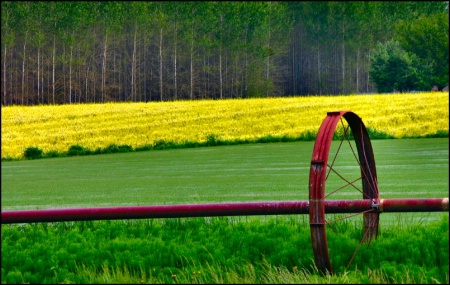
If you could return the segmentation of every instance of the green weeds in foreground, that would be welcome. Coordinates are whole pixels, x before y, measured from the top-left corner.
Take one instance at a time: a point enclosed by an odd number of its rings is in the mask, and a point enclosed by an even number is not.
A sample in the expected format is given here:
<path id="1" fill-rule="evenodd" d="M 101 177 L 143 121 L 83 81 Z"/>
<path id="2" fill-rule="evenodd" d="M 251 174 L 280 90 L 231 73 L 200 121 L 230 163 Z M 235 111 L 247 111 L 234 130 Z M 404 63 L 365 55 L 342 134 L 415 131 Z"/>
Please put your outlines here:
<path id="1" fill-rule="evenodd" d="M 205 142 L 195 142 L 187 141 L 180 143 L 162 140 L 157 140 L 154 144 L 141 146 L 134 149 L 132 146 L 126 145 L 117 145 L 113 144 L 103 148 L 100 147 L 94 150 L 78 145 L 73 145 L 65 152 L 59 153 L 55 151 L 44 152 L 36 146 L 31 146 L 25 149 L 23 157 L 26 159 L 34 159 L 59 157 L 76 156 L 102 154 L 131 152 L 134 151 L 144 151 L 153 150 L 172 149 L 189 148 L 211 146 L 248 144 L 257 143 L 293 142 L 296 141 L 314 141 L 318 133 L 310 132 L 308 132 L 301 134 L 297 137 L 283 136 L 275 136 L 269 135 L 252 140 L 248 139 L 239 139 L 231 141 L 223 140 L 218 136 L 214 134 L 208 134 Z M 368 127 L 367 130 L 371 139 L 393 139 L 393 136 Z M 448 131 L 438 131 L 436 134 L 426 135 L 425 138 L 444 138 L 448 137 Z M 1 161 L 9 161 L 16 160 L 9 157 L 4 157 Z M 404 137 L 407 138 L 417 138 L 415 137 Z"/>
<path id="2" fill-rule="evenodd" d="M 336 274 L 332 276 L 321 276 L 314 267 L 308 222 L 305 216 L 235 217 L 189 218 L 45 223 L 10 225 L 2 225 L 2 283 L 194 283 L 381 283 L 449 283 L 448 236 L 448 214 L 443 214 L 441 220 L 426 225 L 408 224 L 391 225 L 380 229 L 380 236 L 367 247 L 362 245 L 349 270 L 345 269 L 347 261 L 339 257 L 355 249 L 351 242 L 339 242 L 349 240 L 357 243 L 360 232 L 359 224 L 347 224 L 344 232 L 339 235 L 330 235 L 330 252 L 333 247 L 332 262 Z"/>

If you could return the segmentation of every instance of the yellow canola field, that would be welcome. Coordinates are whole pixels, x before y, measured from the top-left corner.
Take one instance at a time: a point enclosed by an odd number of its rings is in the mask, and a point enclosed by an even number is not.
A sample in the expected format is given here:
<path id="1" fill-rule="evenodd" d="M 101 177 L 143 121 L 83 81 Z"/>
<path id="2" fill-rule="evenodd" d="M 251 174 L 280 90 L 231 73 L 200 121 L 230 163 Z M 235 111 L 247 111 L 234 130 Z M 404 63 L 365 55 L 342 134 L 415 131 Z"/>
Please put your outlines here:
<path id="1" fill-rule="evenodd" d="M 449 92 L 428 92 L 426 93 L 332 96 L 286 97 L 267 98 L 160 102 L 55 105 L 45 106 L 13 106 L 1 107 L 1 157 L 21 158 L 26 148 L 32 146 L 38 147 L 45 152 L 52 151 L 65 152 L 73 145 L 79 145 L 94 150 L 100 147 L 104 148 L 112 144 L 136 147 L 154 144 L 157 140 L 172 141 L 178 143 L 189 141 L 203 142 L 207 140 L 207 136 L 213 134 L 222 140 L 255 139 L 269 135 L 296 137 L 308 131 L 316 133 L 327 112 L 342 110 L 351 110 L 362 118 L 366 126 L 399 138 L 406 136 L 421 136 L 449 130 Z"/>

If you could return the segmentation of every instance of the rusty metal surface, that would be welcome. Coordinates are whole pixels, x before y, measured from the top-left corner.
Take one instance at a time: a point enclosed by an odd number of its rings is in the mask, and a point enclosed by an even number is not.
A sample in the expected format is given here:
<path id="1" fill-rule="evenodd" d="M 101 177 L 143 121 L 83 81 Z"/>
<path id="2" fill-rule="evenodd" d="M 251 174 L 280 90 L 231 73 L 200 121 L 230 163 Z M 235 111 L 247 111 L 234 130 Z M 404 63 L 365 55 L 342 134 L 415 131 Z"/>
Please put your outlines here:
<path id="1" fill-rule="evenodd" d="M 371 143 L 365 127 L 362 121 L 357 115 L 350 111 L 338 111 L 334 112 L 329 112 L 321 124 L 314 146 L 311 162 L 309 182 L 310 220 L 310 224 L 312 244 L 316 265 L 322 273 L 332 273 L 333 271 L 328 251 L 328 245 L 326 233 L 325 204 L 325 192 L 329 153 L 335 130 L 338 123 L 344 118 L 347 122 L 353 135 L 357 150 L 361 172 L 363 193 L 363 199 L 367 199 L 371 203 L 378 204 L 379 200 L 379 194 L 377 182 L 375 162 Z M 378 235 L 379 211 L 372 210 L 363 214 L 364 230 L 363 240 L 367 241 Z"/>
<path id="2" fill-rule="evenodd" d="M 158 218 L 193 217 L 228 216 L 263 215 L 304 214 L 309 214 L 309 205 L 310 201 L 277 201 L 275 202 L 252 202 L 232 203 L 210 204 L 190 204 L 155 206 L 139 206 L 117 207 L 89 208 L 71 208 L 55 209 L 33 210 L 3 211 L 1 214 L 1 224 L 41 222 L 75 221 L 94 220 L 131 219 Z M 410 198 L 408 199 L 381 199 L 378 204 L 368 199 L 352 200 L 324 200 L 324 207 L 325 213 L 329 214 L 350 213 L 359 213 L 372 210 L 376 212 L 437 212 L 449 211 L 449 202 L 448 198 Z"/>
<path id="3" fill-rule="evenodd" d="M 175 205 L 153 206 L 139 206 L 117 207 L 93 208 L 57 209 L 41 210 L 31 210 L 2 212 L 1 224 L 10 223 L 45 222 L 88 220 L 134 219 L 154 218 L 193 217 L 220 216 L 253 215 L 288 214 L 304 214 L 308 212 L 308 201 L 281 201 L 279 202 L 256 202 L 234 203 L 210 204 L 187 204 Z"/>
<path id="4" fill-rule="evenodd" d="M 160 218 L 191 217 L 228 216 L 259 215 L 307 214 L 309 214 L 309 201 L 278 201 L 276 202 L 253 202 L 231 203 L 209 204 L 188 204 L 156 206 L 138 206 L 116 207 L 88 208 L 72 208 L 33 210 L 3 211 L 1 214 L 1 224 L 44 222 L 73 221 L 96 220 L 129 219 Z M 330 200 L 325 202 L 327 213 L 352 213 L 364 211 L 372 209 L 372 205 L 371 201 L 365 200 Z"/>
<path id="5" fill-rule="evenodd" d="M 309 210 L 310 218 L 310 224 L 311 238 L 316 266 L 323 272 L 327 271 L 332 272 L 331 264 L 328 251 L 328 244 L 326 236 L 326 228 L 324 196 L 327 166 L 329 150 L 336 125 L 341 114 L 340 112 L 336 113 L 329 113 L 322 123 L 319 130 L 315 143 L 312 155 L 309 182 L 309 196 L 310 206 Z"/>
<path id="6" fill-rule="evenodd" d="M 405 199 L 402 198 L 398 199 L 380 199 L 379 205 L 378 207 L 380 212 L 434 212 L 449 211 L 449 202 L 448 198 L 422 198 L 418 199 L 412 198 L 407 198 Z"/>

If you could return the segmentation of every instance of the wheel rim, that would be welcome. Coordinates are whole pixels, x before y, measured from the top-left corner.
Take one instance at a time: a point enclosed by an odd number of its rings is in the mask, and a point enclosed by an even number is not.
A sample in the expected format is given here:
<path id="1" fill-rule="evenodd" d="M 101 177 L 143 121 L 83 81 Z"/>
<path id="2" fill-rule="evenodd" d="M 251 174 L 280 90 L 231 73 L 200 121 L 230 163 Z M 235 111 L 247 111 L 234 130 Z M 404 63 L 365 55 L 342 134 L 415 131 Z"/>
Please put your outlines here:
<path id="1" fill-rule="evenodd" d="M 329 196 L 346 191 L 350 188 L 356 192 L 360 192 L 364 199 L 371 199 L 374 204 L 379 204 L 379 195 L 374 156 L 370 140 L 366 129 L 361 119 L 354 113 L 350 111 L 341 111 L 337 112 L 329 112 L 321 125 L 315 143 L 311 163 L 309 185 L 309 205 L 311 237 L 316 266 L 321 273 L 334 274 L 330 260 L 326 230 L 326 226 L 332 224 L 327 219 L 324 202 Z M 361 213 L 363 217 L 363 235 L 348 264 L 347 269 L 351 263 L 360 245 L 369 242 L 378 235 L 379 212 L 372 210 Z M 340 148 L 347 143 L 357 165 L 359 178 L 346 179 L 345 175 L 340 173 L 335 166 L 336 158 L 343 153 Z M 328 160 L 333 139 L 336 135 L 337 130 L 341 130 L 340 139 L 337 145 L 336 152 L 330 163 Z M 327 182 L 331 185 L 330 176 L 338 177 L 341 181 L 342 186 L 328 189 L 326 186 Z"/>

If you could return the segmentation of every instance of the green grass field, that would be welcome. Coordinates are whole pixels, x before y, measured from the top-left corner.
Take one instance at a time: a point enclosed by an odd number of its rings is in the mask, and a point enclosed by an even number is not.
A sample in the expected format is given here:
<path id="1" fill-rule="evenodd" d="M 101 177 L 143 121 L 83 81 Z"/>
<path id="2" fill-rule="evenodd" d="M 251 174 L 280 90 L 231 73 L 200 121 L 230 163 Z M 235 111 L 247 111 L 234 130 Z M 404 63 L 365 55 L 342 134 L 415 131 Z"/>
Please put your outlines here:
<path id="1" fill-rule="evenodd" d="M 308 185 L 310 161 L 314 142 L 293 142 L 289 143 L 277 143 L 180 149 L 50 159 L 2 162 L 2 210 L 87 207 L 96 207 L 205 203 L 248 201 L 308 200 Z M 380 194 L 381 198 L 437 198 L 448 197 L 448 138 L 429 139 L 372 140 L 377 167 Z M 412 217 L 434 219 L 435 213 L 407 213 Z"/>
<path id="2" fill-rule="evenodd" d="M 50 223 L 19 225 L 2 225 L 2 283 L 267 283 L 448 283 L 448 213 L 382 213 L 380 220 L 381 237 L 368 248 L 362 246 L 349 272 L 345 270 L 346 262 L 358 243 L 360 236 L 360 223 L 340 224 L 344 232 L 336 236 L 330 231 L 330 251 L 337 273 L 335 277 L 320 277 L 314 270 L 307 215 L 206 218 Z M 310 159 L 314 142 L 290 142 L 181 149 L 101 155 L 2 162 L 2 210 L 116 206 L 249 201 L 307 200 Z M 380 198 L 437 198 L 448 197 L 448 138 L 420 139 L 372 140 L 377 167 Z"/>

